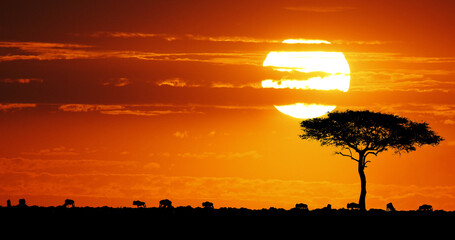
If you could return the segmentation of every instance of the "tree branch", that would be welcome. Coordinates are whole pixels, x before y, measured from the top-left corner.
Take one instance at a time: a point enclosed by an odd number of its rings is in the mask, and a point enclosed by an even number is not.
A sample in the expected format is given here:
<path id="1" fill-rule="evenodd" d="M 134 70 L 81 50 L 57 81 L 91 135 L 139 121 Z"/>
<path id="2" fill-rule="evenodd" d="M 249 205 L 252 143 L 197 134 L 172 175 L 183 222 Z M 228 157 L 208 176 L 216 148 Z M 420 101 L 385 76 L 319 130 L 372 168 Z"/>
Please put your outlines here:
<path id="1" fill-rule="evenodd" d="M 365 158 L 369 155 L 367 154 L 372 154 L 376 156 L 377 156 L 377 154 L 385 150 L 386 148 L 386 146 L 384 146 L 382 147 L 376 151 L 372 151 L 368 152 L 365 154 Z"/>
<path id="2" fill-rule="evenodd" d="M 349 152 L 349 155 L 347 154 L 342 153 L 341 151 L 337 152 L 334 153 L 337 154 L 338 154 L 342 156 L 349 157 L 353 160 L 357 162 L 359 162 L 359 160 L 353 157 L 352 154 L 351 150 L 348 148 L 347 148 Z"/>

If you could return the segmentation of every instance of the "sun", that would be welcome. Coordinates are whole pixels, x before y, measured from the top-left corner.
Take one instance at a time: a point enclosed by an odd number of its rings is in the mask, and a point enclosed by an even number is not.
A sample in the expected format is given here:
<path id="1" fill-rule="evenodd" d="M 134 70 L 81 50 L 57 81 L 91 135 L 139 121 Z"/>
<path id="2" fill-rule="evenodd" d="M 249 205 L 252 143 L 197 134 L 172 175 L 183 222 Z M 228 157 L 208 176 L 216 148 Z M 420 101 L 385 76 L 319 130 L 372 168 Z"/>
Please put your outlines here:
<path id="1" fill-rule="evenodd" d="M 263 63 L 263 67 L 269 67 L 276 71 L 283 72 L 281 79 L 266 79 L 262 81 L 262 88 L 278 88 L 324 90 L 337 90 L 345 92 L 349 91 L 350 79 L 350 69 L 347 60 L 342 52 L 307 51 L 291 52 L 278 52 L 272 51 L 267 56 Z M 292 117 L 304 119 L 319 117 L 333 110 L 337 107 L 317 104 L 295 103 L 297 104 L 274 106 L 277 110 Z M 295 44 L 297 41 L 284 40 L 283 43 L 290 43 Z M 306 40 L 305 44 L 317 42 L 316 40 L 312 41 Z M 330 42 L 318 40 L 319 43 L 330 44 Z"/>

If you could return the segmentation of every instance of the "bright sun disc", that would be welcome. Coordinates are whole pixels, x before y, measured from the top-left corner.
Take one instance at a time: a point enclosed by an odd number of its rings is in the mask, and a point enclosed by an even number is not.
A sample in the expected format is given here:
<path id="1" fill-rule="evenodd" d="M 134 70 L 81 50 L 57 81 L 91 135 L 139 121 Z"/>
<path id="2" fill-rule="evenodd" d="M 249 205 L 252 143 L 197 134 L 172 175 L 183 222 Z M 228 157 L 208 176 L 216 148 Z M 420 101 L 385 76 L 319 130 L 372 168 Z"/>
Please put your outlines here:
<path id="1" fill-rule="evenodd" d="M 264 79 L 261 84 L 263 88 L 274 88 L 278 89 L 282 88 L 297 89 L 326 90 L 337 90 L 347 92 L 349 88 L 350 80 L 350 69 L 347 61 L 343 53 L 339 52 L 308 51 L 294 52 L 278 52 L 272 51 L 267 56 L 263 63 L 263 67 L 269 67 L 276 71 L 283 72 L 281 79 Z M 319 104 L 313 104 L 298 103 L 289 105 L 275 106 L 279 111 L 290 116 L 303 119 L 319 117 L 328 113 L 336 108 L 336 106 L 330 106 Z M 284 42 L 287 43 L 286 39 Z"/>

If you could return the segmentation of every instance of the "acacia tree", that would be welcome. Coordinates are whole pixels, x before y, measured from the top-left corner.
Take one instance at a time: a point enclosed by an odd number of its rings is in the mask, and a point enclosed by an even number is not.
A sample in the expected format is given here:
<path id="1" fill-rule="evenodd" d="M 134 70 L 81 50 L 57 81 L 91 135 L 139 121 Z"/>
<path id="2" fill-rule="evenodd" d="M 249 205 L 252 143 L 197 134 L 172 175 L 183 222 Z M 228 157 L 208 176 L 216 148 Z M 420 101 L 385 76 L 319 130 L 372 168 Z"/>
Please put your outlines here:
<path id="1" fill-rule="evenodd" d="M 303 132 L 299 137 L 305 140 L 316 140 L 320 142 L 322 146 L 333 146 L 338 147 L 342 150 L 335 153 L 353 160 L 358 163 L 358 171 L 361 182 L 361 189 L 359 201 L 359 206 L 361 210 L 365 210 L 366 184 L 366 179 L 364 171 L 366 166 L 370 161 L 365 159 L 370 155 L 377 155 L 383 151 L 392 150 L 396 153 L 416 151 L 416 148 L 426 144 L 431 145 L 437 145 L 444 139 L 431 130 L 426 122 L 414 122 L 402 117 L 391 114 L 386 114 L 378 112 L 364 111 L 356 111 L 348 110 L 344 112 L 331 112 L 326 117 L 309 119 L 301 122 L 301 128 Z"/>

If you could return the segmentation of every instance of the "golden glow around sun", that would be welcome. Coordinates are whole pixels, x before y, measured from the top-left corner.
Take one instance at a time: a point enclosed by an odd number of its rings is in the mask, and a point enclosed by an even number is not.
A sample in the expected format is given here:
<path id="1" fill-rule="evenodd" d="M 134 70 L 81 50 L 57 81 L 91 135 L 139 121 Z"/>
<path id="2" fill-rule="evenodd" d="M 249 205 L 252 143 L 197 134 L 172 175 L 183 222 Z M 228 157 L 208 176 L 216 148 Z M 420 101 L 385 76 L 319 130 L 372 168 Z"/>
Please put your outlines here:
<path id="1" fill-rule="evenodd" d="M 279 80 L 266 79 L 262 83 L 263 88 L 289 88 L 304 89 L 327 90 L 335 90 L 348 91 L 350 80 L 350 71 L 349 66 L 342 52 L 270 52 L 267 56 L 263 63 L 263 67 L 270 67 L 274 70 L 282 72 L 294 72 L 294 77 L 301 77 L 298 79 L 290 79 L 285 76 Z M 321 76 L 306 78 L 307 75 L 302 73 L 311 73 L 313 72 L 319 72 L 324 74 Z M 301 76 L 297 75 L 302 72 Z"/>
<path id="2" fill-rule="evenodd" d="M 323 90 L 337 90 L 347 92 L 349 88 L 350 80 L 350 69 L 347 61 L 343 53 L 339 52 L 308 51 L 292 52 L 278 52 L 272 51 L 267 56 L 263 63 L 263 67 L 269 67 L 273 70 L 278 71 L 283 73 L 281 79 L 269 79 L 263 80 L 261 84 L 263 88 L 281 88 L 300 89 Z M 274 106 L 281 112 L 290 116 L 298 118 L 312 118 L 321 116 L 335 109 L 337 106 L 330 106 L 314 104 L 297 103 L 292 105 Z M 289 39 L 283 41 L 283 43 L 292 44 L 322 44 L 320 43 L 329 44 L 331 43 L 323 40 Z"/>
<path id="3" fill-rule="evenodd" d="M 319 117 L 328 113 L 329 112 L 333 111 L 336 107 L 337 106 L 328 106 L 326 105 L 312 104 L 297 103 L 295 104 L 287 105 L 275 106 L 276 109 L 283 113 L 296 118 L 303 118 L 301 119 L 314 118 Z"/>

